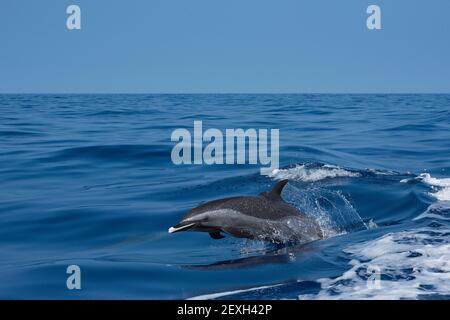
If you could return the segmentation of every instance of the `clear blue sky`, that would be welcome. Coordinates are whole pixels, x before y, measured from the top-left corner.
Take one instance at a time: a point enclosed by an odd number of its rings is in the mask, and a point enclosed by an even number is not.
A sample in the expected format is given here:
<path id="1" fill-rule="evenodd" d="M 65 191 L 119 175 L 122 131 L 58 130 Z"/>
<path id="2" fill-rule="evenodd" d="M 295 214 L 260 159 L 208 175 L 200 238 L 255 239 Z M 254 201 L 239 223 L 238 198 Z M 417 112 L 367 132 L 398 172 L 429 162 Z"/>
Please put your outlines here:
<path id="1" fill-rule="evenodd" d="M 92 92 L 124 93 L 255 92 L 269 93 L 290 92 L 306 93 L 311 92 L 450 92 L 450 0 L 443 0 L 251 0 L 0 0 L 0 93 L 47 92 L 63 93 Z M 369 4 L 378 4 L 382 10 L 382 31 L 369 31 L 366 27 L 366 9 Z M 82 8 L 82 31 L 70 31 L 66 29 L 66 6 L 76 4 Z"/>

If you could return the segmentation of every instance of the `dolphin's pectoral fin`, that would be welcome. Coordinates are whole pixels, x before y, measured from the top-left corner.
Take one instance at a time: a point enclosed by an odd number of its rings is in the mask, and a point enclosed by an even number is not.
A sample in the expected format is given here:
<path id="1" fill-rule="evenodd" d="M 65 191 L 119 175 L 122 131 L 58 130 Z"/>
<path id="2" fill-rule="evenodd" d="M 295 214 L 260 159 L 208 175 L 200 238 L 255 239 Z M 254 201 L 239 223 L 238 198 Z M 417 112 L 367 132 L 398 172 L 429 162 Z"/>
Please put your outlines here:
<path id="1" fill-rule="evenodd" d="M 221 231 L 217 231 L 213 232 L 209 232 L 209 234 L 211 238 L 216 240 L 224 238 L 226 236 L 224 236 L 219 232 Z"/>

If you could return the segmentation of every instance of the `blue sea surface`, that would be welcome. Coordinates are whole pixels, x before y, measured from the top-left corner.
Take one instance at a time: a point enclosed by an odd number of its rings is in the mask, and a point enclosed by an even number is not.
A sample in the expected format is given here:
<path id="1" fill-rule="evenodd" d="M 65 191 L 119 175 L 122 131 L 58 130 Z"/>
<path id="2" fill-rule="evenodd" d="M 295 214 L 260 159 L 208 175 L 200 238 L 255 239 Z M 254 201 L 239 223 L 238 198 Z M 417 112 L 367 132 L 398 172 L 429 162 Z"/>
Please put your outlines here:
<path id="1" fill-rule="evenodd" d="M 254 95 L 250 94 L 134 95 L 0 95 L 0 299 L 172 299 L 177 298 L 224 299 L 450 299 L 450 95 Z M 190 209 L 205 201 L 236 195 L 254 195 L 270 189 L 277 180 L 290 179 L 282 195 L 285 200 L 317 219 L 327 238 L 304 245 L 279 246 L 269 243 L 228 237 L 215 241 L 204 233 L 186 232 L 171 234 L 167 232 Z M 192 132 L 195 120 L 203 120 L 203 129 L 254 128 L 280 129 L 280 169 L 266 176 L 260 174 L 260 165 L 173 165 L 171 133 L 177 128 L 186 128 Z M 68 265 L 78 265 L 81 269 L 81 290 L 67 290 Z"/>

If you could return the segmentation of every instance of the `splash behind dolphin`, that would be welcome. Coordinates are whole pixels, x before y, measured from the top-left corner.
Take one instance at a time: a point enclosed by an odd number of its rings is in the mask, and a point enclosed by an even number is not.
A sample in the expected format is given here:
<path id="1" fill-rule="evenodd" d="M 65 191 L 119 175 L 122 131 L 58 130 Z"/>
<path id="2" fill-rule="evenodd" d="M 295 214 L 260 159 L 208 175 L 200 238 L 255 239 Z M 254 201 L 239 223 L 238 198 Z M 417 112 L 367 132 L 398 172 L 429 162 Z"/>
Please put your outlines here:
<path id="1" fill-rule="evenodd" d="M 323 235 L 319 226 L 315 220 L 283 201 L 281 193 L 288 180 L 282 180 L 276 184 L 271 191 L 262 193 L 258 196 L 245 196 L 220 199 L 205 203 L 189 211 L 182 221 L 169 229 L 169 233 L 184 231 L 195 231 L 208 232 L 213 239 L 221 239 L 224 233 L 237 237 L 282 243 L 292 241 L 303 243 L 321 239 Z"/>

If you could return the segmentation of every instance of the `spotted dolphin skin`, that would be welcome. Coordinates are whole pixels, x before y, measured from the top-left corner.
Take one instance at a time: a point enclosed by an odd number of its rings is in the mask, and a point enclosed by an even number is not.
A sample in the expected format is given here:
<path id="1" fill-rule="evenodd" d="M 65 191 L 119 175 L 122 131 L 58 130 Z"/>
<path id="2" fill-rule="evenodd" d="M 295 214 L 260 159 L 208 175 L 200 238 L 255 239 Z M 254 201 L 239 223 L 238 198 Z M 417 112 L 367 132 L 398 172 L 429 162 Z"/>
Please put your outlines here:
<path id="1" fill-rule="evenodd" d="M 270 192 L 264 192 L 257 196 L 245 196 L 220 199 L 205 203 L 189 211 L 179 223 L 168 230 L 169 234 L 184 231 L 193 231 L 208 232 L 213 239 L 222 239 L 224 233 L 240 238 L 245 238 L 282 243 L 292 241 L 305 243 L 323 238 L 322 230 L 314 219 L 302 213 L 297 209 L 285 202 L 281 197 L 281 193 L 288 180 L 282 180 L 276 184 Z"/>

